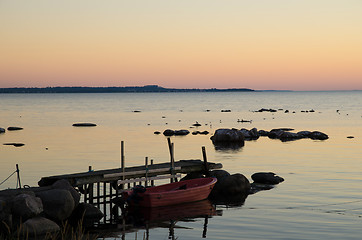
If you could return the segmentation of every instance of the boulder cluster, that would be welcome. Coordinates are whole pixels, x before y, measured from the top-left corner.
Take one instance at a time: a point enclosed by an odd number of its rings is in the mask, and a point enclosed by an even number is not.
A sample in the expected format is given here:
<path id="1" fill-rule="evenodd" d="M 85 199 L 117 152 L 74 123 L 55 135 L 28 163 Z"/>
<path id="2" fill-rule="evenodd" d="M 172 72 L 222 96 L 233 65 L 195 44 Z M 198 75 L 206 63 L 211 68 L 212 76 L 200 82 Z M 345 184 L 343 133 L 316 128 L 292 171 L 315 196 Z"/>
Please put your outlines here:
<path id="1" fill-rule="evenodd" d="M 189 134 L 190 133 L 189 131 L 184 129 L 185 130 L 176 130 L 166 129 L 163 133 L 163 135 L 168 136 L 184 136 Z"/>
<path id="2" fill-rule="evenodd" d="M 289 141 L 296 140 L 304 138 L 309 138 L 315 140 L 325 140 L 329 138 L 328 135 L 319 131 L 300 131 L 296 133 L 290 132 L 295 129 L 285 128 L 273 129 L 269 131 L 261 130 L 254 128 L 249 130 L 244 128 L 240 129 L 217 129 L 214 134 L 210 139 L 212 140 L 214 144 L 223 143 L 233 143 L 237 142 L 242 143 L 246 140 L 255 140 L 262 136 L 266 136 L 272 139 L 279 139 L 282 141 Z"/>
<path id="3" fill-rule="evenodd" d="M 218 204 L 223 204 L 231 206 L 239 206 L 243 205 L 248 195 L 264 190 L 268 190 L 274 188 L 274 186 L 284 181 L 284 179 L 271 172 L 262 172 L 254 173 L 251 177 L 254 182 L 250 183 L 248 179 L 244 175 L 239 173 L 231 174 L 224 170 L 213 170 L 207 173 L 208 177 L 214 177 L 218 180 L 210 194 L 209 198 L 213 203 Z M 194 172 L 187 175 L 180 181 L 189 179 L 205 177 L 204 173 L 198 173 Z"/>
<path id="4" fill-rule="evenodd" d="M 85 203 L 79 203 L 80 199 L 80 194 L 71 186 L 67 180 L 59 180 L 50 186 L 44 187 L 37 187 L 21 189 L 11 189 L 0 191 L 0 232 L 10 234 L 14 232 L 18 235 L 29 236 L 37 236 L 49 233 L 55 233 L 60 231 L 60 227 L 66 221 L 77 223 L 84 219 L 94 219 L 95 222 L 103 217 L 103 213 L 92 205 Z"/>

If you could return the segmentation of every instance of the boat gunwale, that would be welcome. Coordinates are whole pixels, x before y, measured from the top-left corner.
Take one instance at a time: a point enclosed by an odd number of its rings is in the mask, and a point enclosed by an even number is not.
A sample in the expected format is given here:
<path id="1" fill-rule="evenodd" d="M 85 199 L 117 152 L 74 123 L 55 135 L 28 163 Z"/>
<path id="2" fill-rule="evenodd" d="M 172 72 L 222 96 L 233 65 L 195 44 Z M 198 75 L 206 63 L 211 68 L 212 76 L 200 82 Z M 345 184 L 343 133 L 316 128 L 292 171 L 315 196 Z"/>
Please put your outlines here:
<path id="1" fill-rule="evenodd" d="M 166 194 L 170 194 L 175 193 L 175 191 L 179 192 L 179 193 L 187 191 L 196 190 L 204 188 L 216 184 L 217 180 L 217 178 L 211 177 L 207 178 L 201 178 L 186 180 L 178 182 L 180 184 L 187 181 L 191 181 L 189 182 L 195 181 L 201 179 L 210 179 L 210 181 L 205 184 L 199 185 L 197 186 L 184 189 L 171 189 L 162 191 L 165 185 L 170 185 L 175 184 L 173 183 L 168 183 L 170 184 L 161 185 L 149 188 L 147 189 L 146 187 L 146 191 L 142 193 L 138 193 L 141 195 L 148 195 L 152 196 L 153 195 Z M 156 190 L 160 189 L 161 191 L 153 191 L 151 190 L 156 189 Z M 149 190 L 150 190 L 152 191 L 148 191 Z"/>

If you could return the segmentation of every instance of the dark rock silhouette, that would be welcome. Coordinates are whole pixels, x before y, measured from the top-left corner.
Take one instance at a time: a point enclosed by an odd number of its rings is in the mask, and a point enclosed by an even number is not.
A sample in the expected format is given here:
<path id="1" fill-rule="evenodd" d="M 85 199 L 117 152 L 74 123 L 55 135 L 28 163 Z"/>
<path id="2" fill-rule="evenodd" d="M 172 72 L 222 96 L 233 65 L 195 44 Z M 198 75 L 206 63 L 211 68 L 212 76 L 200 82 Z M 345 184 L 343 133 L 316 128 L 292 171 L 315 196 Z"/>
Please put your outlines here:
<path id="1" fill-rule="evenodd" d="M 92 123 L 75 123 L 71 126 L 78 127 L 91 127 L 98 126 L 96 124 Z"/>

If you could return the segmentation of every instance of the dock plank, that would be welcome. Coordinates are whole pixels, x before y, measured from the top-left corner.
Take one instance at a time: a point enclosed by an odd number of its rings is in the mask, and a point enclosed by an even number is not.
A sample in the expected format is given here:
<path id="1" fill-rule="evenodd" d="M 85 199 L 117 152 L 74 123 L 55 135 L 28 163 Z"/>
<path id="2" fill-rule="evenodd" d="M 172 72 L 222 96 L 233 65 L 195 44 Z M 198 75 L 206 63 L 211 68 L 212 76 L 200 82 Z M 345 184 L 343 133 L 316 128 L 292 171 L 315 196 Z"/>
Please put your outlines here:
<path id="1" fill-rule="evenodd" d="M 58 180 L 65 179 L 69 181 L 72 186 L 78 186 L 84 184 L 88 184 L 100 182 L 105 182 L 121 180 L 124 176 L 124 180 L 128 179 L 145 177 L 146 171 L 148 176 L 148 177 L 152 177 L 166 174 L 170 174 L 170 162 L 164 163 L 157 163 L 159 164 L 148 165 L 148 169 L 144 166 L 125 167 L 125 174 L 123 174 L 122 169 L 120 168 L 93 171 L 78 173 L 67 174 L 44 177 L 42 177 L 38 184 L 40 186 L 47 186 L 51 185 Z M 205 167 L 203 161 L 199 160 L 181 160 L 174 163 L 174 172 L 177 173 L 187 174 L 193 172 L 204 171 Z M 215 169 L 221 169 L 223 164 L 219 163 L 215 163 L 209 162 L 208 167 L 210 170 Z"/>

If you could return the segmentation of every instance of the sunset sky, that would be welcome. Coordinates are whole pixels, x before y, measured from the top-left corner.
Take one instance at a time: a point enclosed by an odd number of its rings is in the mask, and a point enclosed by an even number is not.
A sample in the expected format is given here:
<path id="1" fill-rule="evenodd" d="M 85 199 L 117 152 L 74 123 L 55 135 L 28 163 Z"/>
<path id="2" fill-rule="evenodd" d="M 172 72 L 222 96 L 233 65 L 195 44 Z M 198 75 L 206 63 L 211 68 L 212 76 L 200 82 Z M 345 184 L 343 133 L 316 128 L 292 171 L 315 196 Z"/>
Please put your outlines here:
<path id="1" fill-rule="evenodd" d="M 116 0 L 99 1 L 91 0 L 63 0 L 59 1 L 41 0 L 0 0 L 0 87 L 94 86 L 139 86 L 153 84 L 173 88 L 239 88 L 291 90 L 349 90 L 362 89 L 362 0 L 230 0 L 226 1 L 204 0 L 183 1 L 161 0 L 128 1 Z"/>

